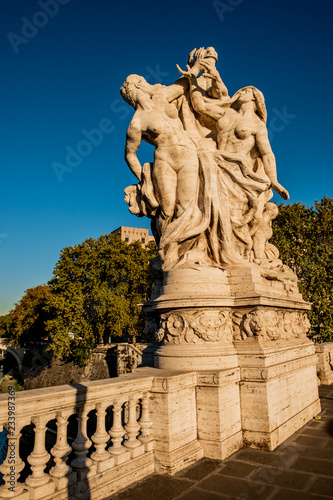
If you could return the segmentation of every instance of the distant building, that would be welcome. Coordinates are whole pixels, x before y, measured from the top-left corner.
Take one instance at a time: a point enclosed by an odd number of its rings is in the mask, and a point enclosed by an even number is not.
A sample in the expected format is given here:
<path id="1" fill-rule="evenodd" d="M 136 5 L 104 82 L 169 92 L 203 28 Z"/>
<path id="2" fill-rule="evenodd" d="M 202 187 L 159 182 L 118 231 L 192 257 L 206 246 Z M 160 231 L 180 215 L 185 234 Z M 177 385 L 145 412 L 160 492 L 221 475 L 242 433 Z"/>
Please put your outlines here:
<path id="1" fill-rule="evenodd" d="M 122 226 L 111 232 L 112 235 L 119 235 L 123 241 L 128 242 L 126 243 L 131 243 L 138 240 L 142 242 L 146 246 L 150 241 L 154 241 L 154 237 L 149 235 L 149 230 L 147 229 L 128 227 Z"/>

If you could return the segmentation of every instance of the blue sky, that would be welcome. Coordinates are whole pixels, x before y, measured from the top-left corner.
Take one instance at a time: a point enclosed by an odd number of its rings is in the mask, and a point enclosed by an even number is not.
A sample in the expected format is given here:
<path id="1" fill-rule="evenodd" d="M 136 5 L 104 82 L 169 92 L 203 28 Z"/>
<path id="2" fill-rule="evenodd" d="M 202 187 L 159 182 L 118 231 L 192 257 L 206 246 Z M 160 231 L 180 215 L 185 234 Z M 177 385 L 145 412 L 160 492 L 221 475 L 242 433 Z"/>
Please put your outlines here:
<path id="1" fill-rule="evenodd" d="M 291 193 L 290 203 L 301 202 L 309 205 L 326 195 L 332 197 L 332 154 L 330 150 L 332 127 L 332 27 L 333 5 L 330 1 L 284 0 L 269 2 L 265 0 L 236 0 L 177 2 L 136 1 L 116 2 L 101 0 L 0 0 L 0 52 L 3 70 L 1 80 L 1 130 L 0 265 L 0 315 L 8 312 L 28 288 L 49 281 L 61 248 L 110 232 L 121 225 L 148 227 L 148 220 L 138 219 L 129 213 L 123 199 L 123 189 L 136 181 L 123 160 L 126 130 L 134 111 L 120 99 L 119 88 L 129 73 L 144 75 L 150 83 L 170 84 L 179 77 L 175 64 L 185 67 L 189 52 L 195 47 L 214 46 L 219 54 L 218 69 L 231 94 L 245 85 L 255 85 L 265 94 L 272 148 L 276 156 L 279 180 Z M 70 151 L 71 170 L 57 176 L 52 165 L 57 162 L 68 167 L 66 156 Z M 143 145 L 139 152 L 140 161 L 151 161 L 153 152 L 151 146 Z M 91 146 L 81 142 L 93 129 L 104 127 Z M 281 199 L 275 195 L 274 200 L 279 203 Z"/>

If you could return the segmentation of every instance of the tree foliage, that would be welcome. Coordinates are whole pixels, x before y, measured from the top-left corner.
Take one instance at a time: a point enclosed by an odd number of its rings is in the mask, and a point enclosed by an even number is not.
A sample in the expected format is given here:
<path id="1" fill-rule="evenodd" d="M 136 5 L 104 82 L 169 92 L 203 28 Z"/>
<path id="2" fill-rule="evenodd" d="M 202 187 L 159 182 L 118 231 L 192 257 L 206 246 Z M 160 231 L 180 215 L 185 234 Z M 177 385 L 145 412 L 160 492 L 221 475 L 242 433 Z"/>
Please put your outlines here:
<path id="1" fill-rule="evenodd" d="M 47 314 L 44 309 L 47 300 L 50 294 L 50 290 L 48 286 L 44 284 L 26 290 L 24 295 L 20 301 L 15 304 L 15 308 L 7 315 L 2 318 L 6 318 L 3 321 L 6 327 L 8 335 L 14 345 L 20 346 L 28 342 L 34 342 L 39 341 L 45 337 L 45 325 L 47 318 Z"/>
<path id="2" fill-rule="evenodd" d="M 0 338 L 9 338 L 11 335 L 11 312 L 10 312 L 5 315 L 0 316 Z"/>
<path id="3" fill-rule="evenodd" d="M 97 239 L 91 238 L 76 246 L 63 249 L 54 271 L 54 277 L 49 283 L 51 292 L 46 307 L 49 317 L 46 327 L 51 339 L 51 348 L 56 356 L 65 356 L 84 361 L 89 355 L 89 351 L 98 343 L 102 342 L 112 335 L 120 336 L 125 332 L 129 335 L 135 335 L 143 332 L 144 318 L 139 305 L 146 301 L 150 293 L 152 285 L 148 272 L 148 261 L 155 255 L 156 249 L 153 244 L 145 250 L 139 242 L 128 244 L 122 241 L 119 236 L 104 235 Z"/>
<path id="4" fill-rule="evenodd" d="M 307 207 L 300 203 L 289 205 L 280 204 L 279 209 L 279 215 L 273 223 L 273 235 L 271 242 L 276 245 L 280 252 L 280 256 L 283 262 L 292 268 L 299 278 L 299 287 L 304 299 L 312 303 L 312 308 L 309 314 L 311 325 L 310 336 L 319 342 L 333 341 L 333 204 L 333 200 L 325 196 L 320 202 L 315 201 L 314 207 Z"/>

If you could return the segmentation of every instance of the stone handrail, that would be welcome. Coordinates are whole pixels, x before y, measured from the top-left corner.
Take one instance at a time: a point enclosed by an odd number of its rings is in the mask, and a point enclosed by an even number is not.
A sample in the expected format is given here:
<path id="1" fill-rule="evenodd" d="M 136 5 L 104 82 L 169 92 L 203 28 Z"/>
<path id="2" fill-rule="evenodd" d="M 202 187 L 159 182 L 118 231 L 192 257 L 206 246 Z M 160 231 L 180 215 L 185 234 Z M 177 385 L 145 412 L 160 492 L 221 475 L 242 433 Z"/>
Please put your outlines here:
<path id="1" fill-rule="evenodd" d="M 8 394 L 0 395 L 0 424 L 9 430 L 7 459 L 0 467 L 5 483 L 0 489 L 0 499 L 14 498 L 25 500 L 32 498 L 61 499 L 74 496 L 80 487 L 84 499 L 84 490 L 89 491 L 89 483 L 95 481 L 103 471 L 104 484 L 107 480 L 108 473 L 121 475 L 120 469 L 127 469 L 133 460 L 143 459 L 144 466 L 151 462 L 153 472 L 152 441 L 150 434 L 151 422 L 149 418 L 149 392 L 152 386 L 153 376 L 129 380 L 115 379 L 26 391 L 14 394 L 10 389 Z M 24 483 L 19 481 L 19 476 L 25 465 L 19 454 L 19 444 L 22 427 L 34 424 L 34 443 L 33 452 L 26 458 L 31 470 Z M 56 418 L 57 432 L 56 442 L 51 450 L 46 451 L 45 440 L 48 422 Z M 76 438 L 70 446 L 67 437 L 68 418 L 72 415 L 77 415 L 78 429 Z M 88 413 L 92 411 L 96 412 L 96 429 L 93 435 L 88 437 L 87 430 Z M 112 426 L 107 429 L 105 419 L 107 409 L 112 413 Z M 67 465 L 68 455 L 75 451 L 75 458 Z M 53 456 L 52 467 L 45 473 L 46 466 Z"/>

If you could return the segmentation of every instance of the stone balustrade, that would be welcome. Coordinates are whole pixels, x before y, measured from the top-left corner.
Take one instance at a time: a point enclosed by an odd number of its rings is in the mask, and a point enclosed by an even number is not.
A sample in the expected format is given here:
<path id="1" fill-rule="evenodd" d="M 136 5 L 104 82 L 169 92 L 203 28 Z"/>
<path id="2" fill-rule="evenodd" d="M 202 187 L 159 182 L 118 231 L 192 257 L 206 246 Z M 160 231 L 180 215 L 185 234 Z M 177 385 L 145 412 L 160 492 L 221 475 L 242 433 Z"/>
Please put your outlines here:
<path id="1" fill-rule="evenodd" d="M 325 384 L 328 385 L 333 383 L 333 342 L 328 342 L 320 344 L 316 344 L 316 351 L 318 358 L 317 369 L 317 373 L 319 377 L 321 384 Z"/>
<path id="2" fill-rule="evenodd" d="M 101 500 L 154 472 L 173 474 L 204 457 L 223 460 L 245 445 L 270 450 L 274 449 L 320 411 L 316 374 L 317 357 L 313 343 L 309 340 L 297 339 L 286 341 L 262 341 L 252 337 L 244 341 L 235 342 L 233 347 L 224 346 L 225 353 L 219 369 L 181 370 L 168 370 L 161 368 L 142 368 L 118 378 L 95 381 L 0 395 L 0 424 L 9 431 L 7 456 L 0 468 L 5 483 L 0 487 L 0 499 L 31 500 Z"/>
<path id="3" fill-rule="evenodd" d="M 0 467 L 5 482 L 0 489 L 0 499 L 14 498 L 20 500 L 45 498 L 49 500 L 71 498 L 103 498 L 121 487 L 154 471 L 153 445 L 150 430 L 152 425 L 149 414 L 149 396 L 153 381 L 153 377 L 141 377 L 128 381 L 117 379 L 106 380 L 20 392 L 10 397 L 6 394 L 0 396 L 0 423 L 9 430 L 8 439 L 8 450 L 6 459 Z M 20 457 L 25 453 L 20 450 L 21 431 L 32 424 L 34 428 L 34 437 L 24 448 L 31 446 L 32 451 L 25 460 Z M 47 449 L 45 440 L 51 420 L 56 420 L 56 441 L 52 449 Z M 67 438 L 68 419 L 74 415 L 77 420 L 77 431 L 74 441 Z M 95 429 L 90 436 L 87 429 L 88 416 L 93 419 Z M 30 470 L 22 483 L 22 473 L 28 466 Z"/>

